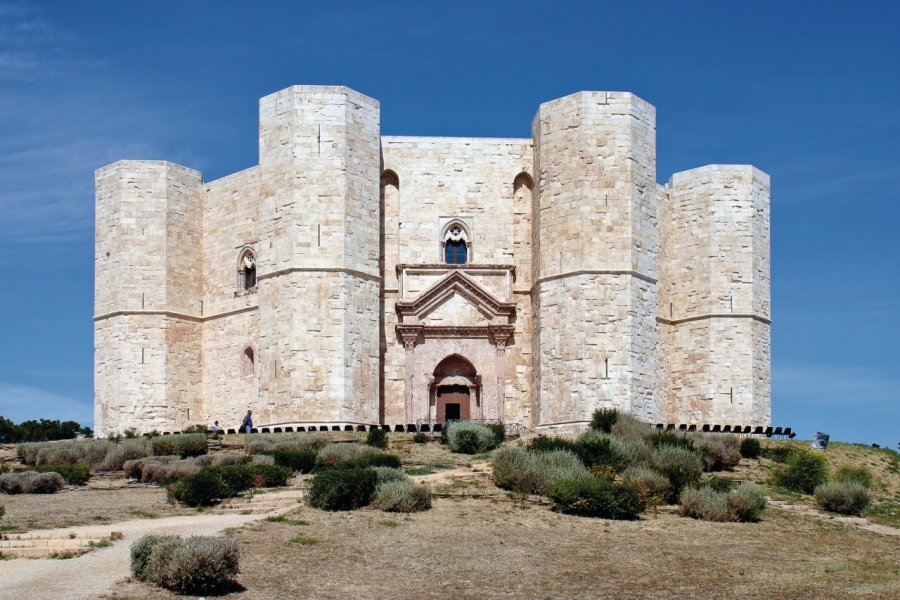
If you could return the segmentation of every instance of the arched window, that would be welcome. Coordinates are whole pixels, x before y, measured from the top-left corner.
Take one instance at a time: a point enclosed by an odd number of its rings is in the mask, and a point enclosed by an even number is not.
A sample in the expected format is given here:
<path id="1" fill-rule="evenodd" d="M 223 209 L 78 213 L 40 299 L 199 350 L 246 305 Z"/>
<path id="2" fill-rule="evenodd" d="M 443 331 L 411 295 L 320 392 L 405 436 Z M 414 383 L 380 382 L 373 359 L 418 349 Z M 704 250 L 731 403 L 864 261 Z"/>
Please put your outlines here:
<path id="1" fill-rule="evenodd" d="M 255 370 L 255 353 L 251 347 L 247 347 L 244 351 L 241 360 L 241 376 L 249 376 L 254 374 Z"/>
<path id="2" fill-rule="evenodd" d="M 255 292 L 257 285 L 257 261 L 254 253 L 251 248 L 246 248 L 240 253 L 238 264 L 238 271 L 237 294 L 245 294 Z"/>
<path id="3" fill-rule="evenodd" d="M 465 264 L 469 262 L 471 245 L 471 236 L 466 225 L 458 219 L 454 219 L 444 226 L 441 243 L 442 247 L 442 258 L 446 264 Z"/>

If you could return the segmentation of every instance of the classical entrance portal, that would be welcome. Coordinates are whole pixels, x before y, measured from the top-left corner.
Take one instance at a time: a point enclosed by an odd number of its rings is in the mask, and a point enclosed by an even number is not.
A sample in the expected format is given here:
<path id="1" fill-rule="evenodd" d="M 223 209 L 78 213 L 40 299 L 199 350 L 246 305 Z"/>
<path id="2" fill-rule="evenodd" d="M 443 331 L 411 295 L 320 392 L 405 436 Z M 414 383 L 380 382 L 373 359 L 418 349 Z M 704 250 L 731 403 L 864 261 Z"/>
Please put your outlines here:
<path id="1" fill-rule="evenodd" d="M 468 387 L 463 385 L 446 385 L 437 388 L 436 397 L 436 414 L 438 422 L 443 422 L 455 420 L 466 420 L 470 419 L 470 391 Z"/>
<path id="2" fill-rule="evenodd" d="M 429 392 L 431 403 L 434 408 L 431 414 L 433 419 L 438 422 L 444 422 L 452 420 L 468 420 L 474 418 L 481 418 L 480 387 L 480 378 L 477 374 L 475 367 L 467 360 L 458 354 L 454 354 L 443 359 L 434 370 Z"/>

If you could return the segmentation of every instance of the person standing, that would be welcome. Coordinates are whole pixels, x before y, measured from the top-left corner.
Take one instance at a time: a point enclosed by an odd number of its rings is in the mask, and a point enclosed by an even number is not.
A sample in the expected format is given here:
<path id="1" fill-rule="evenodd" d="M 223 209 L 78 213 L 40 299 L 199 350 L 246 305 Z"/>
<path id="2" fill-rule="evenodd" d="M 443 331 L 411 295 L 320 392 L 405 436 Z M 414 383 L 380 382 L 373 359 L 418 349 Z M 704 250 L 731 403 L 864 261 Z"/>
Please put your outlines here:
<path id="1" fill-rule="evenodd" d="M 242 422 L 241 429 L 244 433 L 250 433 L 253 427 L 252 416 L 252 410 L 248 410 Z"/>

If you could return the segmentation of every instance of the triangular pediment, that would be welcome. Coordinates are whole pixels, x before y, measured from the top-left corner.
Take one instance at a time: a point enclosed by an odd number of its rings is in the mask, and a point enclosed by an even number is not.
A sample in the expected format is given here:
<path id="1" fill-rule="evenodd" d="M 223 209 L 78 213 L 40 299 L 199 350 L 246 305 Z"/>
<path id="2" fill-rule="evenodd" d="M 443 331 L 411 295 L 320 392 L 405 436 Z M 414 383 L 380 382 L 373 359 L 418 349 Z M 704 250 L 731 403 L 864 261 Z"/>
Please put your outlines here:
<path id="1" fill-rule="evenodd" d="M 509 324 L 515 313 L 515 307 L 513 303 L 502 302 L 473 279 L 460 271 L 453 271 L 436 282 L 411 301 L 401 301 L 397 303 L 397 311 L 401 318 L 401 322 L 416 321 L 424 325 L 447 326 L 474 326 L 500 322 Z"/>

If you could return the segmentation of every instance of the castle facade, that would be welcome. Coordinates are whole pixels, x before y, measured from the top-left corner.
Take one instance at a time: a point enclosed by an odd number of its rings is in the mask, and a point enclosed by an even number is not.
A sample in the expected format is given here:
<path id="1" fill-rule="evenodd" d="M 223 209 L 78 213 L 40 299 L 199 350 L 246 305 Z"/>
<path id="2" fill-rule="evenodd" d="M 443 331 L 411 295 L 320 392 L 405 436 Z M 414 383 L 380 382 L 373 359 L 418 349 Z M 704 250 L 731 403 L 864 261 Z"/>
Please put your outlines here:
<path id="1" fill-rule="evenodd" d="M 675 174 L 666 185 L 657 184 L 655 108 L 629 92 L 581 92 L 542 104 L 532 123 L 532 138 L 512 139 L 381 136 L 379 102 L 345 87 L 294 86 L 260 99 L 259 165 L 208 183 L 196 170 L 161 161 L 119 161 L 96 172 L 95 428 L 100 436 L 127 429 L 169 431 L 215 420 L 234 429 L 249 408 L 258 427 L 435 423 L 456 418 L 504 420 L 540 430 L 583 426 L 597 407 L 616 407 L 652 422 L 770 424 L 770 315 L 769 176 L 750 165 L 711 165 Z"/>

